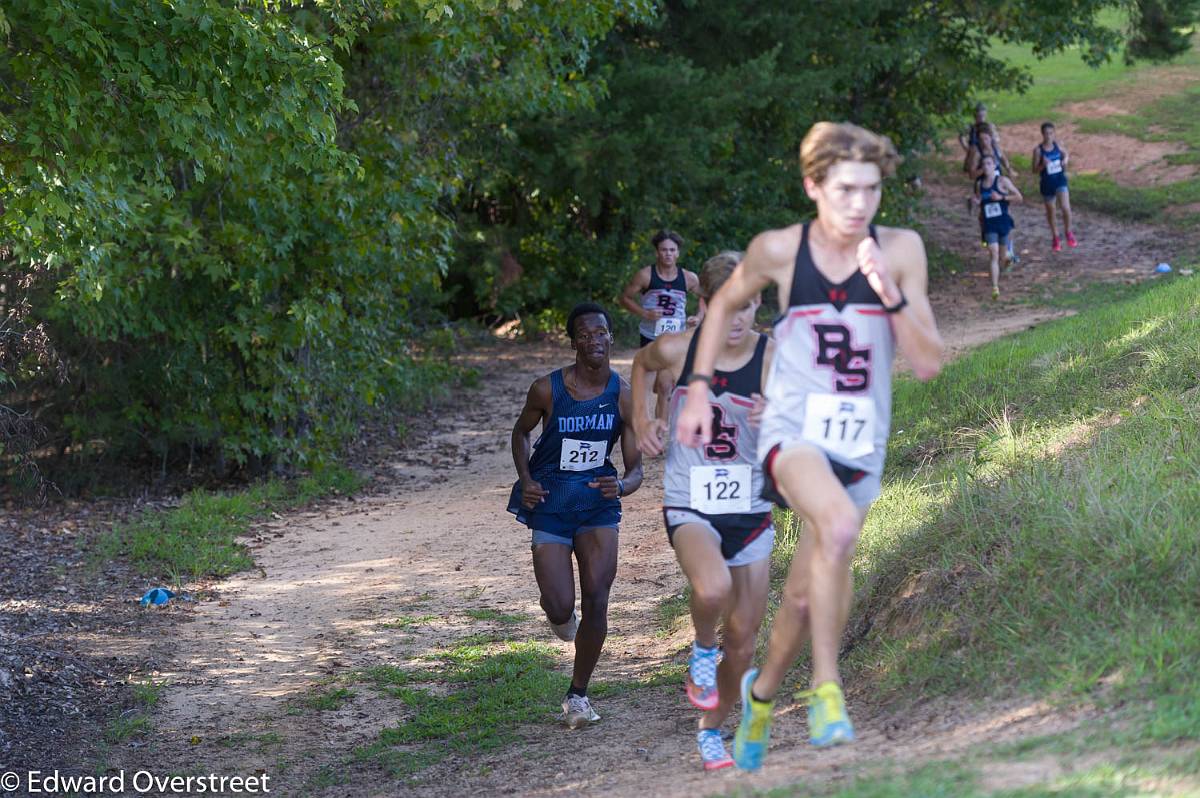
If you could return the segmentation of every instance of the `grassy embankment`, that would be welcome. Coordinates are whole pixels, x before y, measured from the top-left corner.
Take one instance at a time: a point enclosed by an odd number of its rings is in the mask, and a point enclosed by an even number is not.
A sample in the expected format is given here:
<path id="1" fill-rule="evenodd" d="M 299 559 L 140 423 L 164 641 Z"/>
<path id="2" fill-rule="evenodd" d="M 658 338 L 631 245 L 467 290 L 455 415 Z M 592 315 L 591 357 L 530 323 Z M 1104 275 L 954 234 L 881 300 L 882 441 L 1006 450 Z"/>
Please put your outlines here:
<path id="1" fill-rule="evenodd" d="M 870 515 L 855 565 L 858 598 L 850 629 L 861 635 L 846 664 L 851 680 L 871 682 L 893 707 L 943 694 L 971 700 L 1022 695 L 1093 704 L 1113 711 L 1108 720 L 1078 733 L 1014 748 L 979 751 L 952 766 L 942 763 L 907 775 L 869 776 L 844 795 L 981 794 L 979 770 L 993 758 L 1102 751 L 1107 759 L 1044 787 L 1058 794 L 1137 794 L 1155 779 L 1196 778 L 1200 765 L 1195 747 L 1171 750 L 1164 746 L 1200 736 L 1200 515 L 1200 281 L 1177 278 L 1095 304 L 1090 312 L 992 343 L 952 363 L 931 385 L 902 380 L 897 386 L 886 489 Z"/>

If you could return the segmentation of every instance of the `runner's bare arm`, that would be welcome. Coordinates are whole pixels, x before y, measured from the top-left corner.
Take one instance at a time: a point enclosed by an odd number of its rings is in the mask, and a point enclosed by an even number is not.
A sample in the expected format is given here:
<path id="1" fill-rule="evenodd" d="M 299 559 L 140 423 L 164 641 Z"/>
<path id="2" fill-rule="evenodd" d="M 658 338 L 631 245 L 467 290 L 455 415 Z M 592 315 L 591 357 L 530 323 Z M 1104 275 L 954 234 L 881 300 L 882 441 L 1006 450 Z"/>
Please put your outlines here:
<path id="1" fill-rule="evenodd" d="M 656 319 L 662 314 L 657 308 L 648 310 L 642 307 L 640 301 L 640 295 L 649 286 L 650 276 L 650 267 L 643 267 L 636 272 L 624 289 L 619 300 L 620 305 L 625 309 L 641 319 L 650 320 Z"/>
<path id="2" fill-rule="evenodd" d="M 859 265 L 872 287 L 887 307 L 894 307 L 905 300 L 905 306 L 890 316 L 897 345 L 911 365 L 915 376 L 922 381 L 932 380 L 940 371 L 943 342 L 937 328 L 927 294 L 927 261 L 923 243 L 916 231 L 894 228 L 879 228 L 880 244 L 869 238 L 863 241 L 858 250 Z"/>
<path id="3" fill-rule="evenodd" d="M 655 456 L 663 453 L 667 421 L 658 418 L 650 419 L 646 399 L 652 379 L 649 375 L 665 370 L 677 378 L 684 362 L 688 346 L 695 331 L 687 331 L 682 333 L 662 335 L 638 351 L 634 358 L 631 372 L 632 418 L 639 448 L 644 455 Z"/>
<path id="4" fill-rule="evenodd" d="M 514 463 L 522 486 L 522 503 L 527 507 L 532 508 L 549 494 L 539 483 L 533 480 L 529 468 L 531 449 L 530 434 L 535 427 L 551 414 L 553 400 L 549 377 L 543 376 L 534 381 L 528 392 L 525 404 L 513 427 L 511 439 L 511 445 Z"/>
<path id="5" fill-rule="evenodd" d="M 792 265 L 798 243 L 799 225 L 789 228 L 761 233 L 752 240 L 743 260 L 708 303 L 708 316 L 695 351 L 692 373 L 711 377 L 721 343 L 727 335 L 733 314 L 772 283 L 779 284 Z M 695 447 L 710 442 L 712 417 L 708 404 L 708 386 L 701 380 L 689 381 L 687 398 L 676 424 L 676 437 L 683 445 Z M 786 290 L 781 284 L 781 293 Z"/>
<path id="6" fill-rule="evenodd" d="M 637 437 L 631 422 L 633 409 L 632 392 L 629 384 L 622 378 L 619 399 L 619 406 L 623 424 L 621 434 L 622 458 L 624 466 L 624 473 L 620 480 L 612 476 L 600 477 L 589 483 L 589 487 L 598 488 L 606 499 L 618 498 L 632 494 L 640 488 L 643 478 L 642 455 L 638 447 Z"/>
<path id="7" fill-rule="evenodd" d="M 1023 196 L 1012 180 L 1005 176 L 1001 177 L 1000 187 L 1003 192 L 1009 196 L 1010 201 L 1023 202 Z"/>
<path id="8" fill-rule="evenodd" d="M 766 399 L 762 394 L 754 393 L 750 397 L 755 403 L 749 414 L 748 419 L 751 428 L 758 428 L 766 408 Z M 769 339 L 764 352 L 763 365 L 761 377 L 761 386 L 766 389 L 771 366 L 773 361 L 775 345 L 773 339 Z"/>
<path id="9" fill-rule="evenodd" d="M 699 300 L 698 305 L 698 310 L 696 314 L 687 318 L 686 322 L 687 328 L 692 328 L 696 326 L 704 319 L 706 312 L 706 302 L 704 297 L 699 295 L 699 278 L 697 274 L 688 270 L 684 270 L 686 288 L 689 293 L 697 294 Z"/>
<path id="10" fill-rule="evenodd" d="M 1068 166 L 1069 158 L 1069 153 L 1066 147 L 1059 143 L 1059 147 L 1062 154 L 1061 162 L 1064 169 Z"/>
<path id="11" fill-rule="evenodd" d="M 1036 175 L 1040 173 L 1042 166 L 1042 160 L 1043 152 L 1040 144 L 1035 146 L 1031 160 L 1032 169 L 1031 170 L 1032 174 Z"/>

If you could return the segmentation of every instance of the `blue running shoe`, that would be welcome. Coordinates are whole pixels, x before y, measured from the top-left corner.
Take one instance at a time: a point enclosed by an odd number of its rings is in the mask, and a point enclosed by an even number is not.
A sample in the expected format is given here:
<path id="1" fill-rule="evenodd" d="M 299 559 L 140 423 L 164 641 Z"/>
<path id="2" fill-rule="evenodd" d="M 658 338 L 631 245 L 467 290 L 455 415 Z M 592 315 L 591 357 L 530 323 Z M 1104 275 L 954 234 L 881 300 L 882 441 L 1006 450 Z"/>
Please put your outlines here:
<path id="1" fill-rule="evenodd" d="M 843 693 L 839 685 L 834 682 L 825 682 L 814 689 L 797 693 L 796 697 L 807 699 L 810 736 L 810 744 L 819 747 L 827 747 L 855 741 L 854 730 L 846 711 Z"/>
<path id="2" fill-rule="evenodd" d="M 751 696 L 752 685 L 758 673 L 758 669 L 750 669 L 744 675 L 741 681 L 742 713 L 741 720 L 735 735 L 733 750 L 733 759 L 738 768 L 750 771 L 758 770 L 762 765 L 768 748 L 774 703 L 754 700 Z"/>
<path id="3" fill-rule="evenodd" d="M 697 734 L 697 743 L 705 771 L 710 771 L 731 767 L 734 763 L 727 753 L 719 729 L 700 729 Z"/>
<path id="4" fill-rule="evenodd" d="M 685 679 L 685 686 L 688 699 L 697 708 L 706 711 L 714 710 L 719 704 L 717 681 L 718 657 L 717 647 L 706 649 L 694 643 L 689 663 L 688 675 Z"/>

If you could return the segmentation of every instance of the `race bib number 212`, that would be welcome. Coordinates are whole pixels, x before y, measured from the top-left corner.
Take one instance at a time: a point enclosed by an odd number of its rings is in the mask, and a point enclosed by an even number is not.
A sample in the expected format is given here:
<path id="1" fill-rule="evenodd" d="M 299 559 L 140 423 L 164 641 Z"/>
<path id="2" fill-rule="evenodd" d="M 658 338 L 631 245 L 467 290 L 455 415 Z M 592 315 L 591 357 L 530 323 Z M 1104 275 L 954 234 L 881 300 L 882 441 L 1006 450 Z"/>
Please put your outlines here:
<path id="1" fill-rule="evenodd" d="M 604 464 L 607 452 L 607 443 L 603 441 L 587 441 L 565 438 L 562 441 L 559 469 L 565 471 L 587 471 L 598 467 Z"/>

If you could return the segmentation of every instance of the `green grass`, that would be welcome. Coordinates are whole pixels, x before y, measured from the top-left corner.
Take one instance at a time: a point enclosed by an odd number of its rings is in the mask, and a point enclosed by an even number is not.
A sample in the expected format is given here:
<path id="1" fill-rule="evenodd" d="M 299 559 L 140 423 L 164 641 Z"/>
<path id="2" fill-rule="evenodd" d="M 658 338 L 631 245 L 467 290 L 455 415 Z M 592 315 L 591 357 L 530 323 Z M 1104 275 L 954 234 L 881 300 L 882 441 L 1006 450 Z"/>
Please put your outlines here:
<path id="1" fill-rule="evenodd" d="M 142 683 L 137 683 L 132 686 L 134 700 L 137 705 L 149 708 L 156 706 L 166 685 L 166 682 L 160 682 L 149 681 Z"/>
<path id="2" fill-rule="evenodd" d="M 385 622 L 380 624 L 381 628 L 398 629 L 408 629 L 420 627 L 428 624 L 438 619 L 440 616 L 429 614 L 422 615 L 400 616 L 393 621 Z"/>
<path id="3" fill-rule="evenodd" d="M 1034 80 L 1027 93 L 1003 92 L 986 95 L 981 98 L 989 105 L 989 120 L 999 125 L 1034 120 L 1054 119 L 1062 104 L 1089 100 L 1115 92 L 1135 90 L 1137 82 L 1146 80 L 1159 67 L 1146 63 L 1127 66 L 1119 55 L 1111 62 L 1094 69 L 1084 62 L 1078 49 L 1070 49 L 1039 60 L 1026 45 L 996 43 L 991 54 L 1016 66 L 1029 69 Z M 1200 66 L 1200 52 L 1195 47 L 1168 66 L 1194 68 Z M 1117 29 L 1124 27 L 1124 16 L 1117 11 L 1105 11 L 1101 18 L 1107 26 Z"/>
<path id="4" fill-rule="evenodd" d="M 353 698 L 354 693 L 346 687 L 336 687 L 325 690 L 317 690 L 302 698 L 302 704 L 307 708 L 319 711 L 330 711 L 340 709 Z"/>
<path id="5" fill-rule="evenodd" d="M 140 712 L 121 715 L 111 721 L 104 731 L 104 740 L 112 745 L 122 743 L 134 737 L 144 736 L 151 731 L 151 724 L 150 719 L 147 715 Z"/>
<path id="6" fill-rule="evenodd" d="M 254 566 L 248 550 L 236 539 L 248 531 L 251 523 L 272 511 L 302 505 L 320 497 L 333 494 L 351 494 L 361 486 L 361 479 L 350 470 L 339 466 L 329 466 L 311 475 L 292 481 L 271 480 L 240 491 L 222 492 L 196 490 L 186 495 L 178 507 L 163 511 L 148 511 L 130 522 L 117 525 L 93 539 L 91 553 L 94 562 L 122 559 L 128 561 L 146 576 L 168 577 L 176 584 L 205 577 L 223 577 Z"/>
<path id="7" fill-rule="evenodd" d="M 1177 141 L 1186 145 L 1192 150 L 1182 162 L 1195 163 L 1197 153 L 1200 149 L 1200 85 L 1192 85 L 1179 94 L 1167 95 L 1138 108 L 1136 115 L 1117 115 L 1079 120 L 1079 128 L 1084 132 L 1110 132 L 1130 136 L 1143 141 Z"/>
<path id="8" fill-rule="evenodd" d="M 885 488 L 868 519 L 854 563 L 856 595 L 845 668 L 849 680 L 873 685 L 877 699 L 901 708 L 906 702 L 946 694 L 965 700 L 1022 695 L 1108 707 L 1112 721 L 1088 724 L 1062 739 L 1033 739 L 1009 746 L 986 746 L 952 762 L 885 764 L 891 771 L 861 772 L 854 783 L 781 789 L 771 795 L 899 796 L 904 795 L 1151 795 L 1160 780 L 1182 780 L 1200 793 L 1200 753 L 1172 747 L 1200 737 L 1200 536 L 1195 533 L 1200 511 L 1200 281 L 1175 277 L 1137 286 L 1092 287 L 1062 302 L 1086 311 L 986 345 L 948 365 L 934 382 L 897 381 Z M 996 792 L 981 781 L 981 768 L 998 757 L 1049 756 L 1071 763 L 1086 753 L 1104 764 L 1082 766 L 1026 789 Z M 783 574 L 795 540 L 783 517 L 772 572 Z"/>
<path id="9" fill-rule="evenodd" d="M 413 715 L 401 726 L 385 729 L 374 744 L 355 750 L 357 761 L 378 763 L 393 775 L 406 775 L 434 764 L 447 756 L 474 754 L 492 750 L 517 739 L 520 725 L 550 720 L 564 690 L 564 677 L 554 670 L 557 649 L 541 643 L 509 643 L 496 649 L 480 645 L 463 645 L 438 653 L 436 667 L 421 671 L 408 671 L 386 666 L 367 670 L 363 677 L 404 703 Z M 422 689 L 419 684 L 448 686 L 449 692 Z"/>
<path id="10" fill-rule="evenodd" d="M 404 703 L 408 717 L 402 725 L 384 730 L 373 744 L 355 750 L 354 761 L 382 766 L 391 776 L 409 776 L 451 757 L 470 758 L 520 741 L 524 725 L 556 723 L 569 676 L 556 668 L 559 650 L 543 643 L 504 641 L 501 645 L 464 642 L 426 657 L 432 664 L 424 668 L 403 668 L 392 665 L 379 665 L 358 673 L 355 678 Z M 635 690 L 680 684 L 685 666 L 668 662 L 633 681 L 592 683 L 588 695 L 600 698 L 616 696 Z"/>
<path id="11" fill-rule="evenodd" d="M 1073 206 L 1094 210 L 1123 220 L 1168 222 L 1173 221 L 1179 226 L 1187 223 L 1184 219 L 1170 216 L 1165 213 L 1171 207 L 1200 202 L 1200 178 L 1196 178 L 1154 186 L 1135 187 L 1118 185 L 1108 176 L 1101 174 L 1073 174 L 1071 178 L 1071 198 Z"/>
<path id="12" fill-rule="evenodd" d="M 1140 289 L 1090 312 L 992 343 L 951 364 L 938 380 L 926 385 L 904 380 L 897 385 L 887 485 L 866 526 L 856 564 L 856 583 L 861 586 L 851 627 L 863 636 L 850 665 L 892 695 L 967 692 L 990 694 L 1006 690 L 1077 694 L 1104 688 L 1114 696 L 1151 701 L 1162 710 L 1163 736 L 1200 723 L 1200 541 L 1194 530 L 1200 514 L 1200 394 L 1193 390 L 1200 382 L 1200 282 L 1178 279 Z"/>
<path id="13" fill-rule="evenodd" d="M 520 613 L 512 614 L 502 613 L 496 610 L 486 609 L 471 609 L 464 612 L 466 616 L 474 620 L 481 621 L 492 621 L 509 625 L 522 623 L 529 620 L 529 616 Z"/>

